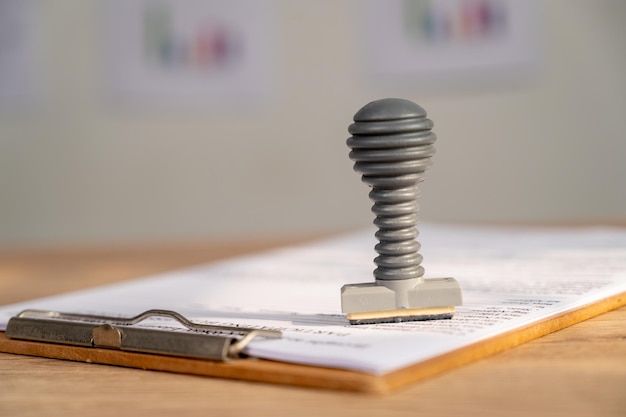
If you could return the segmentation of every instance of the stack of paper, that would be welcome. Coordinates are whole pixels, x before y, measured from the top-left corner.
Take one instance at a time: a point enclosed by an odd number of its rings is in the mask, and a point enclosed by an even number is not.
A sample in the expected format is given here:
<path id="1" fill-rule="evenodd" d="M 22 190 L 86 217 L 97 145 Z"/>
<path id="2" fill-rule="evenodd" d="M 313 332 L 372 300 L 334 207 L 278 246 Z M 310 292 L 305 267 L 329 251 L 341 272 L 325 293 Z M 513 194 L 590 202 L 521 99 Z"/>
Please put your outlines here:
<path id="1" fill-rule="evenodd" d="M 371 231 L 170 273 L 129 282 L 6 306 L 0 309 L 0 330 L 4 329 L 10 317 L 25 309 L 41 309 L 68 312 L 131 316 L 152 308 L 175 310 L 200 323 L 235 325 L 283 330 L 283 339 L 253 341 L 246 352 L 250 355 L 281 361 L 357 370 L 373 374 L 384 374 L 597 302 L 626 291 L 626 230 L 606 228 L 572 229 L 480 228 L 428 224 L 420 227 L 426 277 L 455 277 L 462 285 L 464 303 L 450 320 L 350 326 L 340 310 L 340 289 L 343 284 L 372 281 L 374 237 Z M 169 329 L 174 324 L 160 320 L 150 320 L 141 325 Z"/>

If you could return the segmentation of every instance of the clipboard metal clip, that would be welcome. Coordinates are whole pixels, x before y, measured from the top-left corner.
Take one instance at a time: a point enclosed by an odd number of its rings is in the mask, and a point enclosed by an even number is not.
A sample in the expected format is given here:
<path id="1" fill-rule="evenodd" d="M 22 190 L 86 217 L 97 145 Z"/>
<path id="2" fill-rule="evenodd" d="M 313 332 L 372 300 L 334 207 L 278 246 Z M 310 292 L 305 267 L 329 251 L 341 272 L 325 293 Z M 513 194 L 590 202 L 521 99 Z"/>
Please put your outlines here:
<path id="1" fill-rule="evenodd" d="M 182 315 L 172 310 L 149 310 L 130 318 L 36 310 L 25 310 L 9 320 L 6 330 L 6 336 L 15 339 L 88 347 L 116 349 L 126 351 L 174 356 L 224 361 L 245 356 L 243 351 L 250 341 L 258 337 L 267 338 L 281 338 L 281 332 L 276 330 L 257 329 L 235 326 L 223 326 L 194 323 Z M 131 327 L 145 320 L 154 318 L 164 318 L 174 320 L 192 332 L 187 332 L 183 329 L 167 330 L 144 327 Z"/>

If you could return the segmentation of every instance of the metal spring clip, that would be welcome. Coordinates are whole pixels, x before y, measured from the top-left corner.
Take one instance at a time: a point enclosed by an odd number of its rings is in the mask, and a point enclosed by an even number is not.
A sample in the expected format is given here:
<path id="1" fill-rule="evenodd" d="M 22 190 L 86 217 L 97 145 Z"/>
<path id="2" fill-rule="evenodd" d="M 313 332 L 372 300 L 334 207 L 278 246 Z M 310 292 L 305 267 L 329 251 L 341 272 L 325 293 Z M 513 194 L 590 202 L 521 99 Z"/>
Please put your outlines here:
<path id="1" fill-rule="evenodd" d="M 154 309 L 146 311 L 132 318 L 124 318 L 98 315 L 78 314 L 36 310 L 26 310 L 9 320 L 5 335 L 10 338 L 88 347 L 117 349 L 127 351 L 224 361 L 242 357 L 244 348 L 256 337 L 271 338 L 281 338 L 281 331 L 260 329 L 199 324 L 192 322 L 182 315 L 174 311 Z M 193 332 L 171 331 L 131 326 L 152 317 L 165 317 L 176 321 Z"/>

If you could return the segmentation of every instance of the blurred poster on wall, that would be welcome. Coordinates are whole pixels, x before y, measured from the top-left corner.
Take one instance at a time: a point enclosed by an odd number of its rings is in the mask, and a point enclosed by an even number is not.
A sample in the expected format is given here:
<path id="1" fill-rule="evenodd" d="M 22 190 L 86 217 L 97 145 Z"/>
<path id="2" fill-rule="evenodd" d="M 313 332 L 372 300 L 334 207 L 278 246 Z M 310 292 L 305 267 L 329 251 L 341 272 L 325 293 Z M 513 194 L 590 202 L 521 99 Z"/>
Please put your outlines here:
<path id="1" fill-rule="evenodd" d="M 41 86 L 41 75 L 38 71 L 41 52 L 38 44 L 37 27 L 35 11 L 36 7 L 34 0 L 0 0 L 0 107 L 7 108 L 18 107 L 31 104 L 40 93 Z"/>
<path id="2" fill-rule="evenodd" d="M 367 69 L 373 78 L 382 81 L 407 83 L 433 91 L 469 87 L 478 82 L 480 86 L 496 85 L 501 81 L 519 80 L 531 74 L 536 67 L 538 56 L 537 49 L 538 25 L 534 2 L 530 0 L 396 0 L 383 1 L 367 0 L 362 6 L 364 10 L 362 39 Z"/>
<path id="3" fill-rule="evenodd" d="M 273 58 L 272 26 L 270 22 L 272 12 L 267 1 L 250 0 L 104 0 L 105 64 L 109 93 L 120 102 L 149 106 L 186 107 L 189 105 L 200 106 L 246 105 L 264 101 L 270 93 Z"/>

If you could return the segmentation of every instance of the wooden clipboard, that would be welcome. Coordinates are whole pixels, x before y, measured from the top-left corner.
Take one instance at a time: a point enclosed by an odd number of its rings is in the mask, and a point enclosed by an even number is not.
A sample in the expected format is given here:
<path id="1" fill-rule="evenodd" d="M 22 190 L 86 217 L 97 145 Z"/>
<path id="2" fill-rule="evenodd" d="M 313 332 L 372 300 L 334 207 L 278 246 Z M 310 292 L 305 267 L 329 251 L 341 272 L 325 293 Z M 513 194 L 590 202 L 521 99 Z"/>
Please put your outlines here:
<path id="1" fill-rule="evenodd" d="M 5 332 L 0 332 L 0 352 L 90 363 L 204 376 L 337 390 L 373 393 L 385 393 L 516 346 L 620 307 L 626 304 L 626 293 L 622 293 L 519 329 L 499 335 L 419 363 L 382 375 L 375 375 L 347 370 L 302 365 L 251 358 L 239 359 L 225 362 L 141 353 L 94 347 L 81 347 L 8 338 Z"/>

